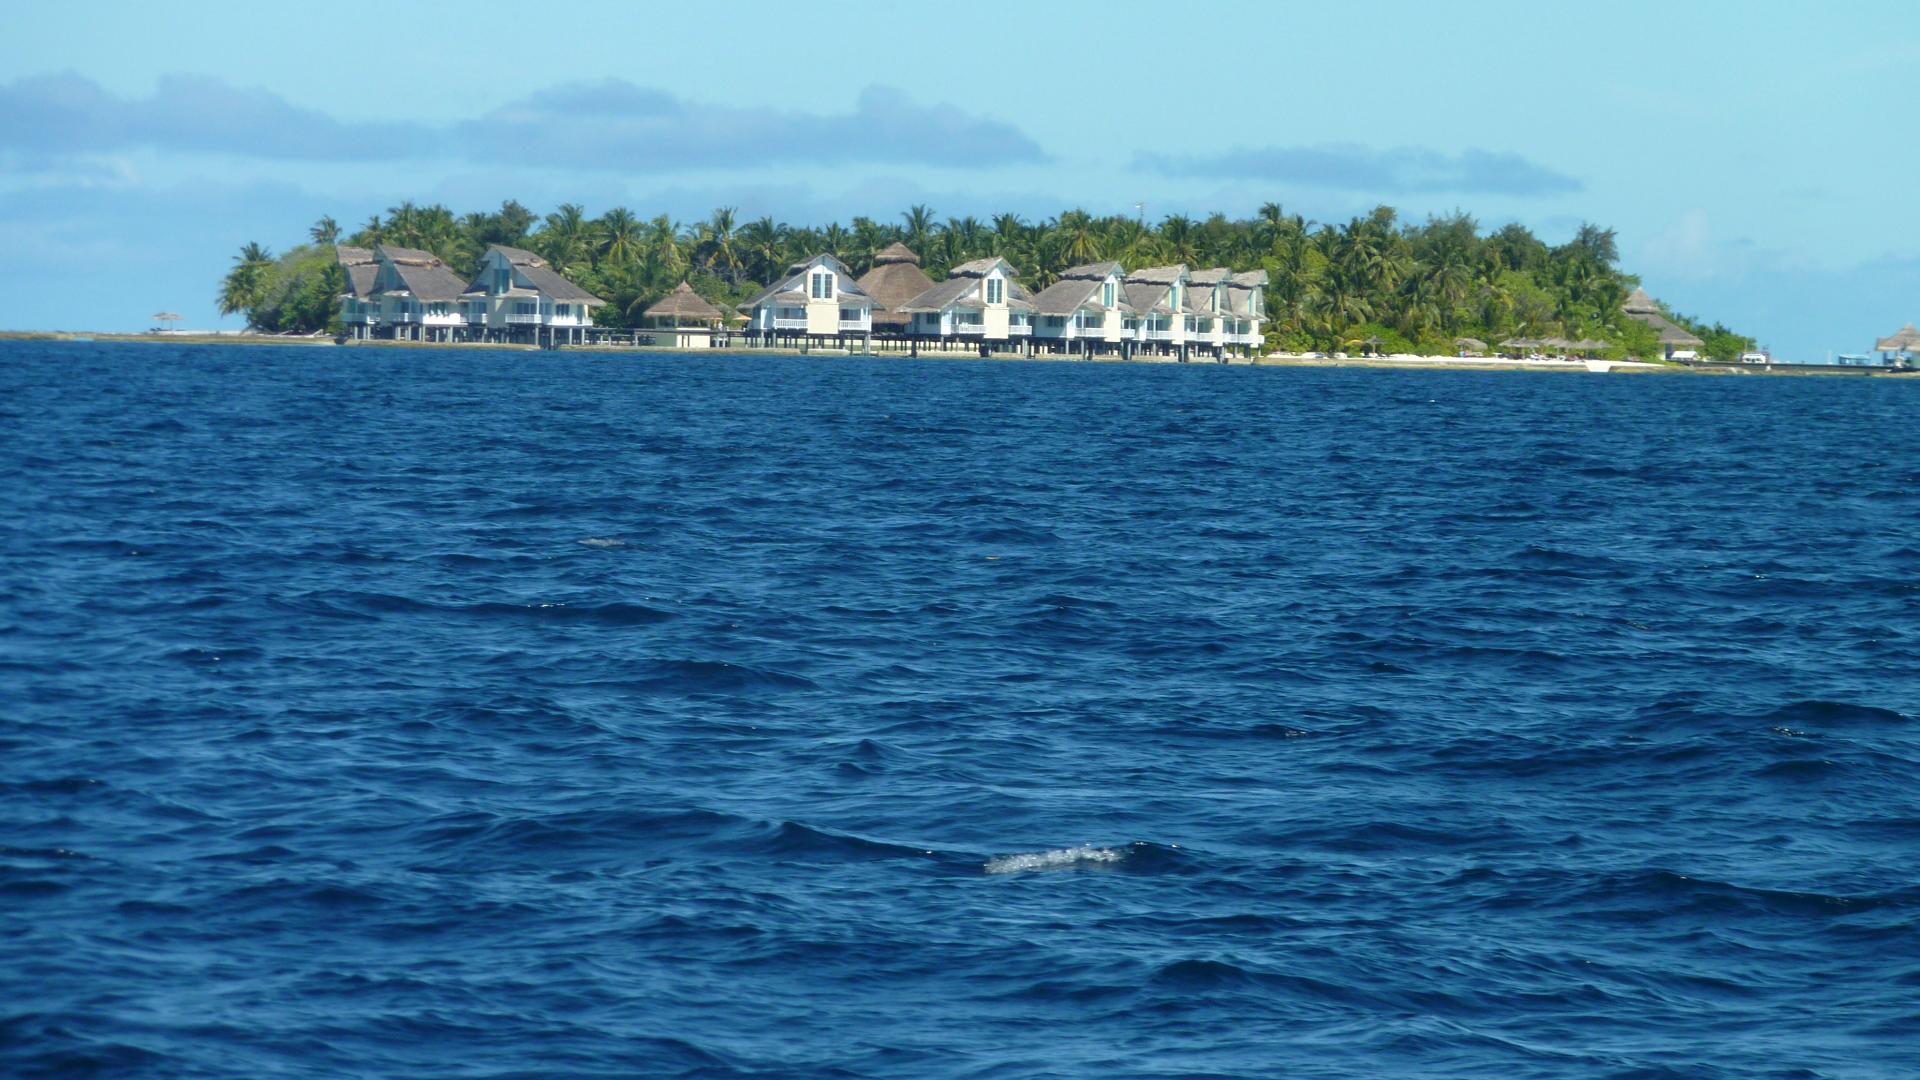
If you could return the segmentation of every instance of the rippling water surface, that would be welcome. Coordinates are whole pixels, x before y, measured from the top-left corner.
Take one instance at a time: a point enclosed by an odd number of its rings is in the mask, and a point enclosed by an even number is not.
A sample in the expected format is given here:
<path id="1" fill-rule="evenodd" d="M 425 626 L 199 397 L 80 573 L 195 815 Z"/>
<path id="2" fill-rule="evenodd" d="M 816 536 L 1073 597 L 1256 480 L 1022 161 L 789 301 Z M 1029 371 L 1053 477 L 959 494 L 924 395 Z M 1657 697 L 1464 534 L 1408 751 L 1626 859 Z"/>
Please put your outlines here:
<path id="1" fill-rule="evenodd" d="M 1920 1041 L 1920 535 L 1919 384 L 1859 379 L 1703 378 L 357 350 L 0 343 L 0 1072 L 26 1076 L 1089 1075 L 1881 1077 L 1912 1074 Z"/>

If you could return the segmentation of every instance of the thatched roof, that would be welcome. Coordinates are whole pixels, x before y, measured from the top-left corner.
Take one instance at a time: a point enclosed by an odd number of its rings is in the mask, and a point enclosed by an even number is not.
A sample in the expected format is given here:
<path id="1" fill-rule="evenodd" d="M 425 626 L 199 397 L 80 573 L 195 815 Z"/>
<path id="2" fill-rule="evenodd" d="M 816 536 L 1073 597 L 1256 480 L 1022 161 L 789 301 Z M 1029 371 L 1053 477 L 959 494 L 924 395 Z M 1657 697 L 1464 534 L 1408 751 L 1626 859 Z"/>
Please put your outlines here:
<path id="1" fill-rule="evenodd" d="M 1193 313 L 1193 308 L 1185 302 L 1176 311 L 1167 304 L 1172 285 L 1187 276 L 1187 269 L 1183 264 L 1139 269 L 1128 274 L 1124 283 L 1127 304 L 1138 313 Z"/>
<path id="2" fill-rule="evenodd" d="M 394 291 L 408 293 L 414 300 L 425 302 L 455 301 L 462 295 L 467 285 L 441 259 L 426 251 L 382 244 L 376 245 L 375 253 L 382 263 L 393 266 L 402 286 Z"/>
<path id="3" fill-rule="evenodd" d="M 918 256 L 903 244 L 896 243 L 876 254 L 873 268 L 857 282 L 859 286 L 876 304 L 872 319 L 875 326 L 904 327 L 911 319 L 897 309 L 924 293 L 935 284 L 920 267 Z"/>
<path id="4" fill-rule="evenodd" d="M 346 295 L 359 299 L 367 297 L 371 292 L 378 273 L 378 260 L 371 249 L 336 244 L 336 261 L 345 270 L 348 280 L 348 290 Z"/>
<path id="5" fill-rule="evenodd" d="M 1468 351 L 1479 352 L 1485 352 L 1488 348 L 1487 343 L 1478 339 L 1467 337 L 1460 337 L 1453 340 L 1456 346 Z"/>
<path id="6" fill-rule="evenodd" d="M 658 319 L 671 319 L 677 324 L 684 322 L 707 323 L 725 319 L 725 313 L 694 291 L 688 283 L 683 281 L 668 295 L 645 310 L 644 317 Z"/>
<path id="7" fill-rule="evenodd" d="M 532 252 L 504 245 L 495 244 L 490 246 L 490 251 L 501 254 L 518 273 L 526 277 L 540 292 L 552 300 L 565 303 L 583 303 L 590 307 L 607 303 L 572 282 L 554 270 L 544 258 Z M 471 286 L 475 289 L 480 289 L 483 283 L 477 277 Z"/>
<path id="8" fill-rule="evenodd" d="M 1910 322 L 1900 331 L 1890 337 L 1881 339 L 1877 342 L 1876 350 L 1883 352 L 1909 352 L 1920 351 L 1920 331 Z"/>
<path id="9" fill-rule="evenodd" d="M 1661 345 L 1689 348 L 1699 348 L 1704 346 L 1704 341 L 1695 335 L 1662 316 L 1657 315 L 1635 316 L 1657 331 Z"/>
<path id="10" fill-rule="evenodd" d="M 1623 304 L 1623 310 L 1631 315 L 1659 314 L 1660 310 L 1658 303 L 1650 296 L 1644 288 L 1637 287 L 1630 295 Z"/>

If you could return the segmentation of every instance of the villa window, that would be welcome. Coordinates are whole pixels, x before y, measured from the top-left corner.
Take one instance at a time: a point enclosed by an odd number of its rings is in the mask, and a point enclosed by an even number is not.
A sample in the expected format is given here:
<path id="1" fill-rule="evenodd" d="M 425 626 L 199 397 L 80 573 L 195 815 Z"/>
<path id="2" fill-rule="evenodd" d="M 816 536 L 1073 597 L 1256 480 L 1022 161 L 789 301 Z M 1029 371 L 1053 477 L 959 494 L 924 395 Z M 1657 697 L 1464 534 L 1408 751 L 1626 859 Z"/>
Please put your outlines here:
<path id="1" fill-rule="evenodd" d="M 854 308 L 844 307 L 840 309 L 840 320 L 843 322 L 857 322 L 861 320 L 861 312 L 859 308 Z"/>
<path id="2" fill-rule="evenodd" d="M 517 315 L 533 315 L 537 314 L 535 301 L 516 301 L 514 307 L 514 313 Z"/>
<path id="3" fill-rule="evenodd" d="M 1169 307 L 1176 310 L 1180 307 L 1181 290 L 1179 282 L 1175 282 L 1170 288 L 1169 297 Z"/>
<path id="4" fill-rule="evenodd" d="M 833 295 L 833 275 L 829 273 L 818 273 L 811 276 L 811 297 L 815 299 L 831 299 Z"/>
<path id="5" fill-rule="evenodd" d="M 1103 287 L 1103 306 L 1110 308 L 1115 306 L 1116 296 L 1116 285 L 1112 280 L 1108 280 Z"/>
<path id="6" fill-rule="evenodd" d="M 986 302 L 990 304 L 998 304 L 1004 302 L 1004 280 L 997 278 L 988 278 L 986 282 Z"/>
<path id="7" fill-rule="evenodd" d="M 556 317 L 567 318 L 570 314 L 570 305 L 566 304 L 557 304 L 554 309 Z"/>

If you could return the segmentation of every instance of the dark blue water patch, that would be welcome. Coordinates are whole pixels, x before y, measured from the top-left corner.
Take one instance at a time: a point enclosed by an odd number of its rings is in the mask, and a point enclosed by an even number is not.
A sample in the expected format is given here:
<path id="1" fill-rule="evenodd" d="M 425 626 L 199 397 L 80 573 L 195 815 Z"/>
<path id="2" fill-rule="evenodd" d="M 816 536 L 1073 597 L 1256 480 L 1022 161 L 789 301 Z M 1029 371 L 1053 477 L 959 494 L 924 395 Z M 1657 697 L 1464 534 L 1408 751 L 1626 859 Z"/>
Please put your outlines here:
<path id="1" fill-rule="evenodd" d="M 0 1074 L 35 1076 L 1559 1076 L 1878 1077 L 1911 1072 L 1920 828 L 1920 595 L 1915 470 L 1884 453 L 1885 433 L 1910 427 L 1916 386 L 1891 380 L 1710 380 L 1093 365 L 0 344 L 0 986 L 32 988 L 0 1003 Z"/>

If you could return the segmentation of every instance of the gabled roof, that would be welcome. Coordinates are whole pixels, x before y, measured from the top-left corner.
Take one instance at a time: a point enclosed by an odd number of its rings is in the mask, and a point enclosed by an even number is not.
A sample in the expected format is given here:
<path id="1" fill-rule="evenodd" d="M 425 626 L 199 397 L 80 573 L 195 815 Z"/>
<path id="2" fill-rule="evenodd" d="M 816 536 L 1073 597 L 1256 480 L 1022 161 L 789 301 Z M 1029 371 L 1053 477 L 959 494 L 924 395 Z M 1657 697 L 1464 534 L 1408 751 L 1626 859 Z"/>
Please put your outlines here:
<path id="1" fill-rule="evenodd" d="M 1231 271 L 1225 267 L 1216 267 L 1192 271 L 1188 278 L 1189 284 L 1195 287 L 1208 286 L 1215 286 L 1230 279 Z"/>
<path id="2" fill-rule="evenodd" d="M 996 257 L 971 262 L 955 267 L 951 277 L 935 285 L 897 309 L 901 313 L 937 312 L 952 308 L 980 309 L 986 306 L 979 296 L 983 280 L 995 266 L 1005 264 L 1005 260 Z M 1034 311 L 1035 307 L 1032 296 L 1011 276 L 1012 267 L 1007 265 L 1006 306 L 1013 311 Z"/>
<path id="3" fill-rule="evenodd" d="M 336 244 L 336 260 L 346 273 L 348 287 L 345 295 L 358 299 L 366 299 L 371 293 L 378 274 L 378 260 L 371 249 Z"/>
<path id="4" fill-rule="evenodd" d="M 1233 315 L 1244 317 L 1264 317 L 1264 312 L 1257 316 L 1253 311 L 1251 305 L 1254 292 L 1267 286 L 1270 279 L 1266 270 L 1255 270 L 1233 274 L 1228 280 L 1228 308 Z"/>
<path id="5" fill-rule="evenodd" d="M 738 306 L 744 311 L 760 307 L 770 302 L 787 302 L 780 294 L 798 291 L 801 301 L 807 297 L 806 276 L 816 265 L 833 270 L 837 276 L 840 299 L 850 298 L 872 301 L 872 297 L 864 290 L 844 263 L 830 254 L 822 253 L 791 264 L 786 276 L 776 281 L 746 303 Z"/>
<path id="6" fill-rule="evenodd" d="M 1177 311 L 1167 304 L 1172 284 L 1188 274 L 1184 264 L 1140 269 L 1130 273 L 1125 280 L 1125 291 L 1128 304 L 1138 313 L 1159 313 L 1166 314 L 1197 313 L 1184 299 Z"/>
<path id="7" fill-rule="evenodd" d="M 1106 310 L 1101 303 L 1101 286 L 1111 276 L 1118 274 L 1125 277 L 1121 265 L 1116 262 L 1104 262 L 1073 267 L 1066 270 L 1055 283 L 1033 298 L 1037 310 L 1042 315 L 1068 316 L 1084 308 Z M 1116 310 L 1128 310 L 1125 298 L 1125 289 L 1116 289 Z"/>
<path id="8" fill-rule="evenodd" d="M 374 251 L 380 261 L 393 266 L 402 284 L 400 291 L 408 293 L 413 299 L 424 302 L 453 301 L 462 295 L 466 285 L 441 259 L 429 252 L 383 244 L 376 244 Z"/>
<path id="9" fill-rule="evenodd" d="M 607 303 L 571 281 L 553 269 L 545 259 L 535 253 L 506 245 L 490 244 L 489 253 L 497 252 L 508 261 L 513 268 L 530 281 L 540 293 L 552 300 L 565 303 L 580 302 L 590 307 Z M 481 279 L 477 277 L 472 284 L 475 289 L 485 289 Z"/>

